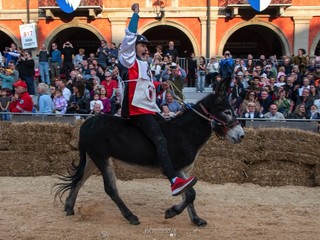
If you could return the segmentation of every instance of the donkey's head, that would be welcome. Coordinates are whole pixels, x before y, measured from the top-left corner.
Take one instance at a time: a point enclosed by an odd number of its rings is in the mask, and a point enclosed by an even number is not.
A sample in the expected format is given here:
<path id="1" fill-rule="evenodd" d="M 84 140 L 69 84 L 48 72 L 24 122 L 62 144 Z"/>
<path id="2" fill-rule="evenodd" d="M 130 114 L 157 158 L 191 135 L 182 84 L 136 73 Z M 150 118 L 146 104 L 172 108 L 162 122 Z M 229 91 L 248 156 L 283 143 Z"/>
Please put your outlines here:
<path id="1" fill-rule="evenodd" d="M 211 94 L 206 97 L 199 102 L 199 106 L 201 107 L 202 111 L 211 121 L 213 131 L 220 137 L 225 137 L 232 143 L 236 143 L 240 142 L 243 137 L 244 139 L 244 132 L 236 117 L 228 99 L 227 89 L 230 85 L 231 79 L 223 79 L 217 86 L 215 90 L 215 94 Z"/>

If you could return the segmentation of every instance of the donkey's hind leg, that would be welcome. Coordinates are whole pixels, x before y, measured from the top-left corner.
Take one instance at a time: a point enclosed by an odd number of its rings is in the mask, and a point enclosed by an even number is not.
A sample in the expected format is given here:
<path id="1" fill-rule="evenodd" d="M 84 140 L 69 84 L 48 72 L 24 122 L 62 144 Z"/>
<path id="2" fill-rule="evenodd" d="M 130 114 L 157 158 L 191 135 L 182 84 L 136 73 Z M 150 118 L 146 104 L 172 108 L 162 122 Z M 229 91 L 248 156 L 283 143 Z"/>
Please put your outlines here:
<path id="1" fill-rule="evenodd" d="M 74 207 L 76 200 L 78 194 L 80 189 L 84 184 L 86 181 L 92 174 L 96 168 L 95 164 L 93 162 L 89 156 L 87 155 L 86 159 L 86 163 L 84 171 L 82 175 L 83 176 L 78 176 L 78 180 L 75 184 L 70 190 L 68 197 L 67 196 L 64 209 L 65 211 L 67 216 L 72 215 L 74 215 Z"/>
<path id="2" fill-rule="evenodd" d="M 105 191 L 116 204 L 120 210 L 122 214 L 130 223 L 131 224 L 136 225 L 140 224 L 138 217 L 134 215 L 131 211 L 125 204 L 120 197 L 116 186 L 116 177 L 115 175 L 113 163 L 111 159 L 108 159 L 105 169 L 105 171 L 101 171 L 103 178 Z"/>

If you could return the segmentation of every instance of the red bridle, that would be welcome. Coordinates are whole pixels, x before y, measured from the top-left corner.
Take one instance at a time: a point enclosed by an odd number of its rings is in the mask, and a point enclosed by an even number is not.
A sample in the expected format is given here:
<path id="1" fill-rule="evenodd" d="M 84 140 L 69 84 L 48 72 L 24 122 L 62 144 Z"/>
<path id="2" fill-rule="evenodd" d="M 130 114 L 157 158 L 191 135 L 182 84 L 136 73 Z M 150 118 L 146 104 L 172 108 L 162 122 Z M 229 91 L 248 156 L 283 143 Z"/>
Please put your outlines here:
<path id="1" fill-rule="evenodd" d="M 213 126 L 217 125 L 221 125 L 223 128 L 222 135 L 220 135 L 217 133 L 215 134 L 220 137 L 224 137 L 229 129 L 233 127 L 234 126 L 239 124 L 239 121 L 236 121 L 230 124 L 229 124 L 225 122 L 208 112 L 206 108 L 200 103 L 201 104 L 199 104 L 202 110 L 207 117 L 209 120 L 210 118 L 210 124 Z"/>

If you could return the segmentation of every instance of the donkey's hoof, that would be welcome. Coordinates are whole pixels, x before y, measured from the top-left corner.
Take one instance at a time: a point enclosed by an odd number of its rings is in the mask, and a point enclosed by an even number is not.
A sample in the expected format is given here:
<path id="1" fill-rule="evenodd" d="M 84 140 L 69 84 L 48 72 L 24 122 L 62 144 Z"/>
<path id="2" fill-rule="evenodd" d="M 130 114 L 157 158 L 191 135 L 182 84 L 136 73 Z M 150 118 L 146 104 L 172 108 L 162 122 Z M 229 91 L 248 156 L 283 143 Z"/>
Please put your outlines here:
<path id="1" fill-rule="evenodd" d="M 75 215 L 74 210 L 64 210 L 66 211 L 66 215 L 69 216 L 74 215 L 74 213 Z"/>
<path id="2" fill-rule="evenodd" d="M 135 225 L 139 225 L 140 223 L 140 222 L 137 216 L 133 215 L 129 220 L 130 224 Z"/>
<path id="3" fill-rule="evenodd" d="M 206 226 L 207 224 L 207 223 L 204 219 L 198 218 L 196 219 L 195 220 L 194 218 L 193 223 L 200 227 L 201 226 Z"/>
<path id="4" fill-rule="evenodd" d="M 165 213 L 165 219 L 172 218 L 179 214 L 175 209 L 175 208 L 172 207 L 172 208 L 167 209 Z"/>

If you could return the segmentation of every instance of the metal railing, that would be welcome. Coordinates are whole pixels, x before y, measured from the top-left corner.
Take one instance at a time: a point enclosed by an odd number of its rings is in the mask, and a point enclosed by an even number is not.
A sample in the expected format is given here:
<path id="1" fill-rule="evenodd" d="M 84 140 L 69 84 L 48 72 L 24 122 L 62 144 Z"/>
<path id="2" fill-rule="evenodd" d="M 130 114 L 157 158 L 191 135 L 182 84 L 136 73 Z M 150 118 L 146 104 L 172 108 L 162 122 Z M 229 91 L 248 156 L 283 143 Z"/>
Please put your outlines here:
<path id="1" fill-rule="evenodd" d="M 319 133 L 319 126 L 320 121 L 312 119 L 285 119 L 283 120 L 263 118 L 256 118 L 252 119 L 244 118 L 238 118 L 244 127 L 249 128 L 285 128 L 298 129 L 315 132 Z M 0 119 L 5 119 L 6 117 L 8 122 L 43 122 L 60 123 L 75 124 L 77 120 L 84 119 L 95 116 L 91 114 L 57 114 L 35 113 L 18 113 L 4 112 L 0 112 Z"/>
<path id="2" fill-rule="evenodd" d="M 244 118 L 239 118 L 237 119 L 241 122 L 244 127 L 251 128 L 286 128 L 297 129 L 319 133 L 320 121 L 319 119 L 279 119 L 257 118 L 252 119 Z"/>
<path id="3" fill-rule="evenodd" d="M 0 112 L 0 119 L 2 119 L 2 121 L 13 122 L 43 122 L 60 123 L 75 124 L 76 121 L 82 119 L 86 119 L 95 115 L 90 114 L 59 114 L 51 113 L 53 114 L 43 113 L 20 113 L 4 112 Z"/>

